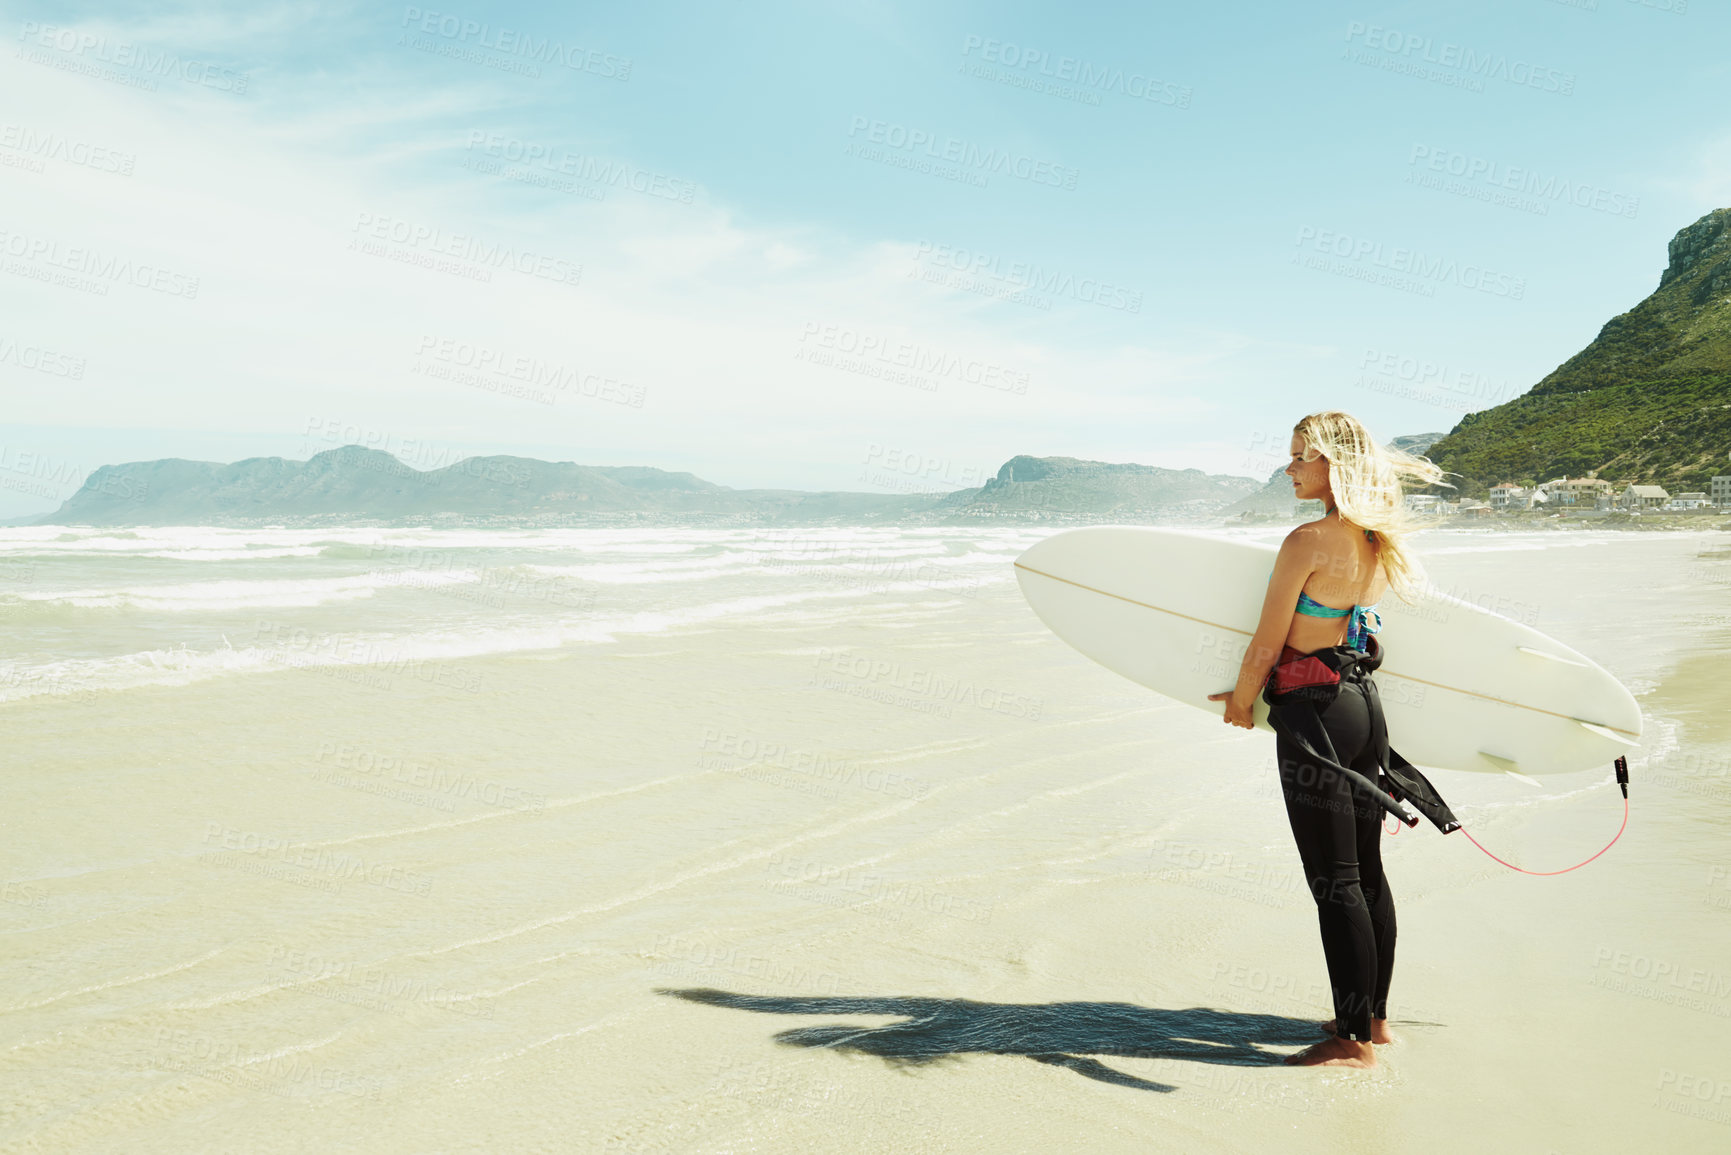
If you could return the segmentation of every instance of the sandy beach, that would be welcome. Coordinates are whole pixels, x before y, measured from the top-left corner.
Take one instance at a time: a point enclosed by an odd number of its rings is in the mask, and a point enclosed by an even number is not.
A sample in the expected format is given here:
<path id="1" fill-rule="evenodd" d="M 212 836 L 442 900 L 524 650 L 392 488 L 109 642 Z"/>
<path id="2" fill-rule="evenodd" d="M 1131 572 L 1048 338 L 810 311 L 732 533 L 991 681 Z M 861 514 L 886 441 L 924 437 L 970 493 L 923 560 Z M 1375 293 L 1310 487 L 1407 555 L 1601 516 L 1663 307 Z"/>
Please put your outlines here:
<path id="1" fill-rule="evenodd" d="M 1647 716 L 1623 838 L 1591 866 L 1556 877 L 1521 876 L 1427 825 L 1386 838 L 1385 858 L 1401 921 L 1390 1017 L 1400 1038 L 1372 1072 L 1282 1067 L 1331 1012 L 1316 923 L 1275 783 L 1272 742 L 1121 680 L 1065 647 L 1035 619 L 996 560 L 968 587 L 905 581 L 775 613 L 715 615 L 600 640 L 391 666 L 302 662 L 188 681 L 19 697 L 0 706 L 5 800 L 0 1147 L 16 1152 L 403 1151 L 1516 1151 L 1722 1150 L 1731 1138 L 1731 698 L 1731 549 L 1724 534 L 1455 535 L 1419 539 L 1433 576 L 1592 655 L 1635 691 Z M 1529 785 L 1479 774 L 1435 778 L 1475 838 L 1533 871 L 1577 863 L 1617 833 L 1623 806 L 1607 767 Z M 669 581 L 656 596 L 676 610 L 691 587 Z"/>

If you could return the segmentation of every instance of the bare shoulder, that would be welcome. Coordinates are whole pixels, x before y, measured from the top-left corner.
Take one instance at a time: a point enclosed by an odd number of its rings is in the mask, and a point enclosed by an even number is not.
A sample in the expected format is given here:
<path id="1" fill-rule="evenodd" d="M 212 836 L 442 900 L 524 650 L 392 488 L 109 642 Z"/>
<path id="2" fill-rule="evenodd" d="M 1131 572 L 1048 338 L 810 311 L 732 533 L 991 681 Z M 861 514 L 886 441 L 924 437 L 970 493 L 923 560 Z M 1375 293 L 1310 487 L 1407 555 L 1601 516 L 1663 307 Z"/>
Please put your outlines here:
<path id="1" fill-rule="evenodd" d="M 1292 529 L 1283 541 L 1282 548 L 1305 549 L 1314 549 L 1329 541 L 1328 525 L 1320 520 L 1301 524 Z"/>
<path id="2" fill-rule="evenodd" d="M 1277 554 L 1276 573 L 1284 575 L 1302 575 L 1302 580 L 1315 570 L 1327 564 L 1334 553 L 1326 538 L 1324 528 L 1310 522 L 1293 528 L 1283 540 Z"/>
<path id="3" fill-rule="evenodd" d="M 1327 533 L 1331 524 L 1324 517 L 1311 521 L 1302 523 L 1294 527 L 1287 536 L 1287 540 L 1314 540 L 1319 536 Z"/>

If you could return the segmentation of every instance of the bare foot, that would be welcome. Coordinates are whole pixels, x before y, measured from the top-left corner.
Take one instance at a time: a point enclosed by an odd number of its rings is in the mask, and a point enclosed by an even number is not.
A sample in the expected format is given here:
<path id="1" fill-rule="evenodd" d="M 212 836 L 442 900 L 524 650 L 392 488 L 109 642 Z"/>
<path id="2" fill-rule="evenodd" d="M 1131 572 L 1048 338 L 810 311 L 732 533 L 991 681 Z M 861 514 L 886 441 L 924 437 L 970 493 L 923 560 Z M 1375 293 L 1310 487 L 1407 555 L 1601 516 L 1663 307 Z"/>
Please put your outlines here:
<path id="1" fill-rule="evenodd" d="M 1384 1045 L 1393 1043 L 1398 1041 L 1398 1037 L 1394 1035 L 1387 1029 L 1387 1019 L 1373 1019 L 1371 1032 L 1373 1044 Z M 1331 1019 L 1320 1025 L 1322 1032 L 1333 1036 L 1336 1032 L 1336 1020 Z"/>
<path id="2" fill-rule="evenodd" d="M 1325 1065 L 1364 1068 L 1373 1068 L 1376 1063 L 1372 1044 L 1340 1038 L 1336 1036 L 1324 1040 L 1302 1051 L 1285 1057 L 1284 1063 L 1290 1065 Z"/>

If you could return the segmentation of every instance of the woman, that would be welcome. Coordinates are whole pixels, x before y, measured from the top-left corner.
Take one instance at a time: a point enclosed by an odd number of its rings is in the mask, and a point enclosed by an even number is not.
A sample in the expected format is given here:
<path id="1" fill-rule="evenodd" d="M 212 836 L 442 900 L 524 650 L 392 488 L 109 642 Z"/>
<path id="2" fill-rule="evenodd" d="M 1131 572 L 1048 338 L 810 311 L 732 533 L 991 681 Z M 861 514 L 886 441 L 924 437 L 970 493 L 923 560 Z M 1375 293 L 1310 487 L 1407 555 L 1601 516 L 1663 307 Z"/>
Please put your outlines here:
<path id="1" fill-rule="evenodd" d="M 1322 500 L 1326 513 L 1290 532 L 1277 555 L 1259 623 L 1243 660 L 1236 690 L 1210 695 L 1210 700 L 1226 700 L 1224 722 L 1251 729 L 1253 702 L 1266 681 L 1285 803 L 1306 876 L 1315 900 L 1337 1017 L 1322 1026 L 1329 1038 L 1285 1060 L 1302 1065 L 1375 1066 L 1373 1045 L 1391 1042 L 1385 1009 L 1395 945 L 1395 908 L 1379 859 L 1383 809 L 1369 794 L 1376 787 L 1432 792 L 1420 775 L 1397 784 L 1388 777 L 1387 739 L 1372 673 L 1381 661 L 1375 606 L 1390 587 L 1409 601 L 1420 576 L 1402 541 L 1407 526 L 1401 479 L 1439 483 L 1443 472 L 1429 461 L 1375 443 L 1355 417 L 1327 410 L 1307 416 L 1294 427 L 1287 469 L 1298 500 Z M 1446 830 L 1454 822 L 1439 798 L 1425 796 L 1426 814 Z"/>

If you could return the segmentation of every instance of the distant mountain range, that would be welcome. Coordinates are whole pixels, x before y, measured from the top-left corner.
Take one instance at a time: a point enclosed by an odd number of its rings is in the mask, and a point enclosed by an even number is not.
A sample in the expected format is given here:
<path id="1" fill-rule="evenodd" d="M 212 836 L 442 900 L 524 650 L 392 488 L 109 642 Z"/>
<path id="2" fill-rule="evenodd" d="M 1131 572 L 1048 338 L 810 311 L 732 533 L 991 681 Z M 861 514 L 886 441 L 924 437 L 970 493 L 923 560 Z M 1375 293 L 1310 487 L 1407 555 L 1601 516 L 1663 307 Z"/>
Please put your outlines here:
<path id="1" fill-rule="evenodd" d="M 1501 480 L 1530 484 L 1565 475 L 1662 484 L 1673 492 L 1707 489 L 1712 475 L 1731 473 L 1731 271 L 1731 209 L 1721 207 L 1678 232 L 1669 243 L 1668 263 L 1654 292 L 1630 310 L 1607 321 L 1596 338 L 1523 395 L 1504 404 L 1468 415 L 1432 448 L 1431 459 L 1462 476 L 1460 492 L 1476 497 Z"/>
<path id="2" fill-rule="evenodd" d="M 290 524 L 587 525 L 615 522 L 763 524 L 966 524 L 984 521 L 1135 522 L 1293 519 L 1320 503 L 1297 503 L 1280 469 L 1262 483 L 1248 477 L 1060 457 L 1015 456 L 982 486 L 951 491 L 894 494 L 844 491 L 736 490 L 688 474 L 640 466 L 590 466 L 510 456 L 473 457 L 437 470 L 418 471 L 382 451 L 349 444 L 302 461 L 257 457 L 229 464 L 170 459 L 102 466 L 54 513 L 9 524 L 72 525 L 235 525 Z M 1421 454 L 1441 433 L 1393 438 L 1393 445 Z"/>
<path id="3" fill-rule="evenodd" d="M 129 525 L 206 524 L 227 525 L 292 524 L 584 525 L 610 522 L 802 524 L 1148 521 L 1211 521 L 1245 514 L 1279 517 L 1298 511 L 1285 480 L 1278 473 L 1265 484 L 1247 477 L 1055 457 L 1014 456 L 984 486 L 943 493 L 810 492 L 790 490 L 736 490 L 684 473 L 639 466 L 607 467 L 506 456 L 473 457 L 438 470 L 416 471 L 388 453 L 351 445 L 318 454 L 304 462 L 269 456 L 227 464 L 171 459 L 101 466 L 57 512 L 32 520 L 34 524 Z"/>
<path id="4" fill-rule="evenodd" d="M 685 473 L 638 466 L 599 467 L 510 456 L 472 457 L 436 470 L 419 471 L 382 451 L 351 445 L 322 452 L 304 462 L 275 457 L 245 459 L 231 464 L 169 459 L 104 466 L 91 473 L 80 490 L 38 524 L 329 524 L 353 522 L 471 524 L 577 524 L 650 515 L 666 518 L 720 517 L 793 522 L 876 518 L 924 509 L 932 503 L 929 496 L 730 489 Z"/>

